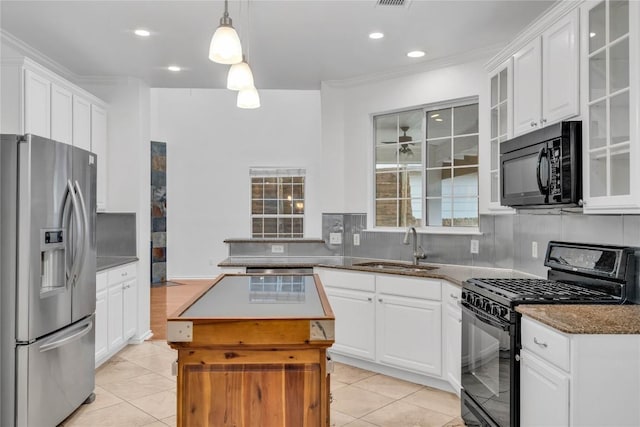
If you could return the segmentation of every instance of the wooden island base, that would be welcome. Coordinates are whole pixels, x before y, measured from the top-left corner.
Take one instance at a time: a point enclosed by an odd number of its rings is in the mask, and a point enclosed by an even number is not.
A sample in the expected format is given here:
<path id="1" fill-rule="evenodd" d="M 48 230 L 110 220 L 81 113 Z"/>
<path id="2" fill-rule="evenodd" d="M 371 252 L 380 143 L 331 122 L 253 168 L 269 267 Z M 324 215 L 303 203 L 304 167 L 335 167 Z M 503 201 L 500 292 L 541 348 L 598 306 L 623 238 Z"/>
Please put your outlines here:
<path id="1" fill-rule="evenodd" d="M 326 353 L 324 349 L 299 350 L 261 350 L 228 349 L 224 350 L 204 349 L 179 350 L 178 400 L 179 426 L 246 426 L 301 426 L 316 427 L 327 426 L 329 421 L 328 410 L 329 376 L 326 371 Z"/>
<path id="2" fill-rule="evenodd" d="M 327 349 L 333 342 L 333 314 L 317 277 L 307 275 L 321 302 L 321 308 L 304 317 L 253 318 L 249 318 L 241 312 L 237 318 L 216 316 L 215 312 L 209 317 L 196 316 L 187 309 L 229 274 L 218 279 L 211 287 L 168 320 L 167 334 L 169 345 L 178 351 L 177 427 L 329 427 L 330 376 L 327 370 Z M 209 306 L 212 301 L 203 301 Z"/>

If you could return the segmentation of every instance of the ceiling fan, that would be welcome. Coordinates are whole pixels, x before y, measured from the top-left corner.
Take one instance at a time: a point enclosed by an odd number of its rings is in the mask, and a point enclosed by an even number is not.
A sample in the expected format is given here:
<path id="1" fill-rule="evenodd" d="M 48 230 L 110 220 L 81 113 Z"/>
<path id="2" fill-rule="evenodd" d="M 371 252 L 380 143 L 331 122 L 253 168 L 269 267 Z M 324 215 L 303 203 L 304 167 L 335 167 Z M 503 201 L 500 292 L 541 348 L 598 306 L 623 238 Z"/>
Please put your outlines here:
<path id="1" fill-rule="evenodd" d="M 409 130 L 409 126 L 404 126 L 400 126 L 400 128 L 403 132 L 403 135 L 399 136 L 397 142 L 401 144 L 400 148 L 398 149 L 399 153 L 404 154 L 410 155 L 414 154 L 409 145 L 415 145 L 409 141 L 412 141 L 412 137 L 405 134 Z M 383 144 L 395 144 L 397 141 L 382 141 Z"/>

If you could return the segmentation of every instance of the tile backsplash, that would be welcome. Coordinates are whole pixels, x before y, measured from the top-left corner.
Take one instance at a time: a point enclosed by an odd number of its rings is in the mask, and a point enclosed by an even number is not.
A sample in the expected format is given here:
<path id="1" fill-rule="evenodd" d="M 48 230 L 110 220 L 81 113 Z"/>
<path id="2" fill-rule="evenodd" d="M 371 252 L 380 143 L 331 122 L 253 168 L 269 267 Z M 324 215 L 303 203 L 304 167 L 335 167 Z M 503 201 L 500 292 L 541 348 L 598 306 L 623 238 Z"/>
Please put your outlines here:
<path id="1" fill-rule="evenodd" d="M 555 210 L 535 211 L 529 210 L 510 215 L 480 215 L 480 235 L 418 234 L 418 240 L 427 255 L 425 262 L 455 264 L 514 269 L 541 276 L 546 276 L 547 268 L 543 265 L 548 241 L 555 240 L 588 243 L 595 243 L 640 246 L 640 215 L 584 215 L 580 213 Z M 412 261 L 412 246 L 403 244 L 404 231 L 392 232 L 362 231 L 361 236 L 361 245 L 353 248 L 352 256 L 358 257 Z M 479 240 L 479 254 L 470 254 L 471 239 Z M 537 242 L 537 258 L 532 255 L 532 242 Z"/>

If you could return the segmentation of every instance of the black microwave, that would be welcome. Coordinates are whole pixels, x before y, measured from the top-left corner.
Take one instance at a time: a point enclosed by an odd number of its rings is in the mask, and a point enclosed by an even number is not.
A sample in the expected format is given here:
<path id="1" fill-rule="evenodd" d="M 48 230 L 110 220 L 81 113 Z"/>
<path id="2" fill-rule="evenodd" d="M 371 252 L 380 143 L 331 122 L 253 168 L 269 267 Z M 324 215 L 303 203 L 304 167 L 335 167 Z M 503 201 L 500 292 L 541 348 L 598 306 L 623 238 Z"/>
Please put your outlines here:
<path id="1" fill-rule="evenodd" d="M 564 121 L 500 143 L 500 160 L 501 204 L 505 206 L 520 207 L 528 207 L 558 205 L 577 205 L 581 203 L 582 191 L 581 178 L 582 174 L 581 159 L 581 121 Z"/>

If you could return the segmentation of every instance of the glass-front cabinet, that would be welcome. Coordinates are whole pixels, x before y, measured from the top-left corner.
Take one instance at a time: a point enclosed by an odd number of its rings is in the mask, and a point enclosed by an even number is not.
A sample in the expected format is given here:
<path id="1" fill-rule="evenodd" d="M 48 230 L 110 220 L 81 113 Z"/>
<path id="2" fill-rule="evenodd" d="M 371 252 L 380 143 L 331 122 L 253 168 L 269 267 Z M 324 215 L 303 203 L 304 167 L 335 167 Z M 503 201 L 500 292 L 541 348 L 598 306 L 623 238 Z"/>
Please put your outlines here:
<path id="1" fill-rule="evenodd" d="M 583 81 L 583 92 L 586 105 L 583 129 L 583 154 L 584 174 L 583 191 L 585 202 L 585 212 L 615 213 L 620 212 L 640 212 L 640 175 L 639 106 L 640 98 L 637 92 L 640 87 L 640 42 L 638 25 L 640 18 L 640 2 L 625 0 L 606 0 L 599 2 L 588 2 L 583 7 L 582 57 L 585 74 Z"/>
<path id="2" fill-rule="evenodd" d="M 489 74 L 490 96 L 490 160 L 489 165 L 490 181 L 490 198 L 489 209 L 511 211 L 511 209 L 500 205 L 500 199 L 501 195 L 500 172 L 500 143 L 510 138 L 513 134 L 512 125 L 512 90 L 513 80 L 512 60 L 511 58 Z"/>

